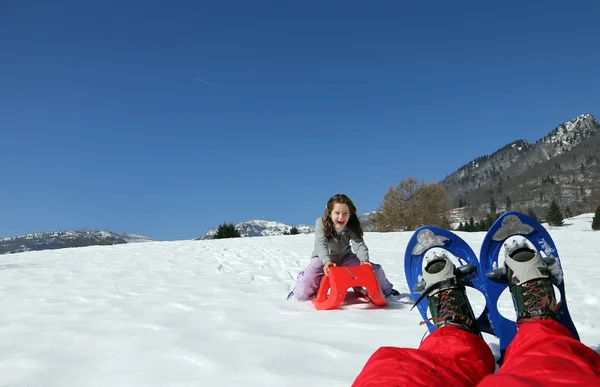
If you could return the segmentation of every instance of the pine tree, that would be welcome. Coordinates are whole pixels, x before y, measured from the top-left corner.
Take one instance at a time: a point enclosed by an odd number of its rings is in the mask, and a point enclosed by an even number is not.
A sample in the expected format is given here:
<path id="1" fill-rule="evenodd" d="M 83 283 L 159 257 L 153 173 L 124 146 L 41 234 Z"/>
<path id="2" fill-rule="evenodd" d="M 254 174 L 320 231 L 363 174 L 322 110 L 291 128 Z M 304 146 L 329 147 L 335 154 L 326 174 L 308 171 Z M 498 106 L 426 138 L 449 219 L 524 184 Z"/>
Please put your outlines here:
<path id="1" fill-rule="evenodd" d="M 561 211 L 560 208 L 555 200 L 552 200 L 552 201 L 548 210 L 547 215 L 547 220 L 549 225 L 552 226 L 559 226 L 563 224 L 563 216 Z"/>
<path id="2" fill-rule="evenodd" d="M 573 217 L 572 211 L 569 206 L 566 206 L 565 209 L 565 215 L 564 213 L 565 218 L 569 218 Z"/>
<path id="3" fill-rule="evenodd" d="M 537 221 L 539 221 L 539 219 L 535 213 L 532 208 L 528 208 L 527 210 L 527 214 L 531 217 Z"/>
<path id="4" fill-rule="evenodd" d="M 506 199 L 506 211 L 510 211 L 512 206 L 512 202 L 510 197 L 507 194 Z"/>
<path id="5" fill-rule="evenodd" d="M 595 230 L 600 230 L 600 207 L 599 205 L 595 212 L 595 214 L 592 221 L 592 229 Z"/>
<path id="6" fill-rule="evenodd" d="M 293 228 L 292 226 L 289 232 L 289 235 L 295 235 L 299 234 L 299 232 L 297 228 L 297 227 L 294 226 Z"/>
<path id="7" fill-rule="evenodd" d="M 485 223 L 485 227 L 483 231 L 488 231 L 489 229 L 500 216 L 500 214 L 489 214 L 486 216 Z"/>
<path id="8" fill-rule="evenodd" d="M 227 224 L 225 221 L 223 224 L 218 227 L 217 232 L 213 237 L 213 239 L 217 239 L 234 238 L 241 237 L 240 233 L 239 232 L 235 227 L 233 224 Z"/>
<path id="9" fill-rule="evenodd" d="M 494 198 L 492 197 L 490 200 L 490 213 L 496 213 L 497 208 L 496 205 Z"/>

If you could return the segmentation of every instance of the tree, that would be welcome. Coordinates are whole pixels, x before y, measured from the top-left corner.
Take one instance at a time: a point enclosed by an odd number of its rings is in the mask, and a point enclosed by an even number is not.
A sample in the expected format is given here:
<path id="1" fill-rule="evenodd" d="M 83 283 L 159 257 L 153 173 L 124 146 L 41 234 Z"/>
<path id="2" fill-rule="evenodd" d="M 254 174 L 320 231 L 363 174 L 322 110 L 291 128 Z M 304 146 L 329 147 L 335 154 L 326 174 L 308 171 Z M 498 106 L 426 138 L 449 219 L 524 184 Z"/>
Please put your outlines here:
<path id="1" fill-rule="evenodd" d="M 595 212 L 595 214 L 592 221 L 592 229 L 595 230 L 600 230 L 600 207 L 599 205 Z"/>
<path id="2" fill-rule="evenodd" d="M 294 226 L 288 231 L 290 232 L 286 231 L 285 230 L 284 235 L 295 235 L 299 234 L 298 228 Z"/>
<path id="3" fill-rule="evenodd" d="M 489 229 L 500 216 L 500 214 L 489 214 L 485 217 L 487 218 L 483 221 L 482 220 L 483 227 L 481 231 L 488 231 Z"/>
<path id="4" fill-rule="evenodd" d="M 512 202 L 510 197 L 507 194 L 506 199 L 506 211 L 510 211 L 512 206 Z"/>
<path id="5" fill-rule="evenodd" d="M 527 214 L 531 217 L 537 221 L 539 221 L 539 219 L 535 213 L 532 208 L 528 208 L 527 210 Z"/>
<path id="6" fill-rule="evenodd" d="M 223 224 L 218 227 L 217 232 L 213 237 L 213 239 L 217 239 L 234 238 L 241 237 L 240 233 L 239 232 L 235 227 L 233 224 L 227 224 L 225 221 Z"/>
<path id="7" fill-rule="evenodd" d="M 497 208 L 496 205 L 494 198 L 492 197 L 490 200 L 490 213 L 496 213 Z"/>
<path id="8" fill-rule="evenodd" d="M 414 218 L 412 222 L 413 226 L 412 230 L 425 225 L 435 226 L 448 229 L 450 228 L 449 212 L 451 207 L 445 190 L 441 184 L 429 184 L 420 191 L 413 200 Z"/>
<path id="9" fill-rule="evenodd" d="M 390 187 L 384 196 L 383 202 L 374 216 L 373 220 L 375 231 L 380 232 L 414 230 L 423 225 L 431 225 L 446 228 L 450 228 L 449 216 L 450 204 L 445 191 L 440 184 L 426 184 L 410 177 L 406 180 L 402 180 L 397 187 Z"/>
<path id="10" fill-rule="evenodd" d="M 373 222 L 375 231 L 380 232 L 401 231 L 409 229 L 410 224 L 409 219 L 413 218 L 413 210 L 411 202 L 419 191 L 423 189 L 425 184 L 411 177 L 402 181 L 395 187 L 390 187 L 384 196 L 383 201 L 373 217 Z"/>
<path id="11" fill-rule="evenodd" d="M 569 218 L 573 217 L 572 211 L 569 206 L 566 206 L 565 208 L 565 212 L 564 214 L 565 218 Z"/>
<path id="12" fill-rule="evenodd" d="M 549 225 L 554 226 L 559 226 L 563 224 L 563 216 L 561 211 L 560 208 L 555 200 L 554 201 L 553 199 L 547 212 L 547 220 Z"/>

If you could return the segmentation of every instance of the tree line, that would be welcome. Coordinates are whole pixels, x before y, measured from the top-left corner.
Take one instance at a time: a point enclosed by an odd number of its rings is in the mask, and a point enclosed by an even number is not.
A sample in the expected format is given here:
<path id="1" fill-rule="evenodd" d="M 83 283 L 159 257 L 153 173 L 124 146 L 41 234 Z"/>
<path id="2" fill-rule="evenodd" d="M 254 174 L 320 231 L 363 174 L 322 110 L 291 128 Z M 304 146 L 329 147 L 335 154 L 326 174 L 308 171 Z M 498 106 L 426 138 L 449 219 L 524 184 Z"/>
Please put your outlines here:
<path id="1" fill-rule="evenodd" d="M 241 237 L 241 235 L 237 229 L 236 229 L 234 224 L 225 222 L 223 224 L 219 225 L 215 234 L 211 239 L 215 239 L 236 238 Z M 283 235 L 295 235 L 299 234 L 298 228 L 294 226 L 295 227 L 291 227 L 289 231 L 284 231 Z"/>
<path id="2" fill-rule="evenodd" d="M 390 187 L 384 196 L 381 204 L 371 219 L 376 232 L 405 231 L 413 231 L 422 226 L 436 226 L 447 229 L 451 229 L 450 213 L 451 205 L 444 188 L 438 183 L 427 184 L 410 177 L 403 180 L 396 186 Z M 551 226 L 559 226 L 564 224 L 564 218 L 573 217 L 571 209 L 567 205 L 563 211 L 556 200 L 552 200 L 542 219 L 530 208 L 517 210 L 525 213 L 539 221 L 545 220 Z M 471 232 L 482 231 L 487 231 L 502 213 L 497 212 L 495 200 L 491 197 L 489 211 L 485 218 L 477 220 L 471 217 L 468 221 L 460 222 L 454 230 Z M 596 211 L 592 223 L 592 230 L 600 230 L 600 205 Z M 512 204 L 511 199 L 506 196 L 506 209 L 510 211 Z"/>
<path id="3" fill-rule="evenodd" d="M 412 177 L 401 180 L 398 185 L 390 187 L 384 195 L 381 203 L 374 215 L 369 218 L 376 232 L 413 231 L 422 226 L 435 226 L 447 229 L 452 229 L 450 216 L 451 204 L 446 192 L 440 183 L 427 184 Z M 564 218 L 572 217 L 572 213 L 568 205 L 562 210 L 556 200 L 552 200 L 542 219 L 530 208 L 518 211 L 526 213 L 538 221 L 546 221 L 551 226 L 560 226 L 564 224 Z M 501 214 L 497 212 L 495 201 L 491 197 L 490 202 L 490 210 L 486 217 L 477 220 L 472 217 L 467 221 L 460 222 L 454 230 L 470 232 L 487 231 Z M 234 225 L 224 222 L 218 229 L 213 239 L 241 237 Z M 594 230 L 600 230 L 600 206 L 597 207 L 590 227 Z M 283 235 L 293 235 L 298 234 L 297 227 L 292 227 L 289 232 L 285 231 Z M 506 209 L 510 210 L 512 204 L 510 198 L 506 196 Z"/>

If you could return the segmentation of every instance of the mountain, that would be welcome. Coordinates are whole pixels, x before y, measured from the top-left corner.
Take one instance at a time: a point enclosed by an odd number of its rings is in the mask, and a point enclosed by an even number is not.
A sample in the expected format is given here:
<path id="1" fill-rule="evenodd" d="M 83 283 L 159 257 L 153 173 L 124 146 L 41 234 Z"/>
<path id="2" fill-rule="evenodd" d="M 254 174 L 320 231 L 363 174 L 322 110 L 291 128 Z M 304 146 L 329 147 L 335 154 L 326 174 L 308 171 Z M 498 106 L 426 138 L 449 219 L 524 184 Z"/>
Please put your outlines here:
<path id="1" fill-rule="evenodd" d="M 258 220 L 251 220 L 239 223 L 234 226 L 240 233 L 242 237 L 268 236 L 277 235 L 284 235 L 285 232 L 289 232 L 292 226 L 282 223 L 274 221 Z M 374 229 L 370 221 L 370 217 L 376 212 L 370 212 L 359 216 L 359 220 L 364 231 L 373 231 Z M 295 226 L 301 234 L 307 234 L 314 233 L 314 226 L 303 224 Z M 203 240 L 212 239 L 217 232 L 217 228 L 212 228 L 203 235 L 195 240 Z"/>
<path id="2" fill-rule="evenodd" d="M 364 232 L 369 232 L 374 231 L 374 226 L 371 220 L 372 216 L 374 216 L 376 212 L 377 211 L 372 211 L 359 216 L 359 221 Z"/>
<path id="3" fill-rule="evenodd" d="M 594 212 L 600 201 L 600 125 L 596 118 L 590 114 L 584 114 L 561 124 L 533 144 L 521 138 L 504 146 L 491 154 L 476 158 L 449 175 L 440 182 L 447 192 L 454 208 L 462 208 L 465 216 L 482 216 L 495 207 L 497 212 L 514 209 L 525 211 L 530 209 L 539 214 L 546 209 L 552 200 L 556 200 L 563 209 L 568 206 L 573 214 L 588 212 Z"/>
<path id="4" fill-rule="evenodd" d="M 65 248 L 70 247 L 80 247 L 96 245 L 109 245 L 129 243 L 136 243 L 152 241 L 151 239 L 140 235 L 105 231 L 60 231 L 56 232 L 42 232 L 7 238 L 0 238 L 0 254 Z"/>
<path id="5" fill-rule="evenodd" d="M 289 232 L 292 227 L 283 223 L 274 221 L 260 220 L 250 220 L 248 221 L 242 222 L 235 225 L 235 229 L 240 233 L 242 237 L 269 236 L 280 235 L 284 235 L 285 232 Z M 314 226 L 308 225 L 299 225 L 294 227 L 296 227 L 300 233 L 306 234 L 314 232 Z M 217 228 L 212 228 L 199 238 L 195 238 L 198 240 L 212 239 L 217 232 Z"/>

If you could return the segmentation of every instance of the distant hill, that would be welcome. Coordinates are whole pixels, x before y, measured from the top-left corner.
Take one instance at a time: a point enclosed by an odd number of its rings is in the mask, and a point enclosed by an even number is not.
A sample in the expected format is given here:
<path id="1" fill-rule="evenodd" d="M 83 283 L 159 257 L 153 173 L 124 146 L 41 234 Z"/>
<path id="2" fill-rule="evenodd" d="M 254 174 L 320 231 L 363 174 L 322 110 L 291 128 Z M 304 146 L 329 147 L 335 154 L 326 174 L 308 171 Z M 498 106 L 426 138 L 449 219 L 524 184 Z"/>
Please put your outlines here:
<path id="1" fill-rule="evenodd" d="M 239 232 L 242 237 L 271 236 L 278 235 L 284 235 L 285 232 L 289 232 L 293 226 L 288 225 L 280 222 L 263 220 L 249 220 L 236 224 L 235 229 Z M 296 227 L 300 233 L 306 234 L 314 232 L 314 226 L 308 225 L 297 225 Z M 212 239 L 217 232 L 217 228 L 212 228 L 196 240 L 201 240 Z"/>
<path id="2" fill-rule="evenodd" d="M 65 248 L 72 247 L 81 247 L 97 245 L 111 245 L 129 243 L 136 243 L 152 241 L 152 239 L 136 234 L 122 233 L 106 231 L 58 231 L 56 232 L 42 232 L 7 238 L 0 238 L 0 254 Z"/>
<path id="3" fill-rule="evenodd" d="M 497 212 L 503 212 L 509 209 L 525 211 L 530 208 L 537 214 L 545 212 L 551 201 L 556 200 L 563 210 L 569 205 L 573 215 L 594 212 L 600 201 L 600 125 L 596 118 L 590 114 L 584 114 L 561 124 L 533 144 L 522 139 L 509 143 L 491 154 L 476 158 L 449 175 L 440 182 L 446 190 L 454 208 L 461 208 L 460 217 L 465 218 L 482 216 L 495 206 Z"/>
<path id="4" fill-rule="evenodd" d="M 271 236 L 276 235 L 284 235 L 285 232 L 289 232 L 292 227 L 296 227 L 301 234 L 307 234 L 314 233 L 314 225 L 300 224 L 302 225 L 291 226 L 277 221 L 257 220 L 250 220 L 239 223 L 234 226 L 240 233 L 242 237 Z M 370 221 L 370 217 L 376 212 L 369 212 L 358 217 L 364 232 L 375 230 Z M 195 239 L 200 240 L 212 239 L 218 230 L 215 227 L 206 232 L 203 236 Z"/>
<path id="5" fill-rule="evenodd" d="M 359 221 L 364 232 L 369 232 L 374 231 L 374 226 L 371 219 L 376 213 L 376 211 L 371 211 L 373 212 L 366 213 L 360 216 L 359 217 Z"/>

